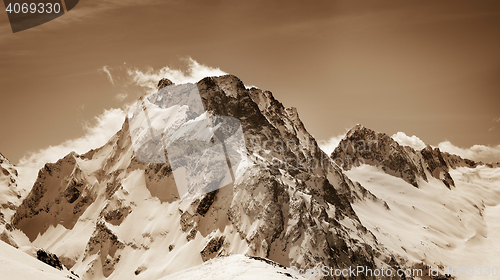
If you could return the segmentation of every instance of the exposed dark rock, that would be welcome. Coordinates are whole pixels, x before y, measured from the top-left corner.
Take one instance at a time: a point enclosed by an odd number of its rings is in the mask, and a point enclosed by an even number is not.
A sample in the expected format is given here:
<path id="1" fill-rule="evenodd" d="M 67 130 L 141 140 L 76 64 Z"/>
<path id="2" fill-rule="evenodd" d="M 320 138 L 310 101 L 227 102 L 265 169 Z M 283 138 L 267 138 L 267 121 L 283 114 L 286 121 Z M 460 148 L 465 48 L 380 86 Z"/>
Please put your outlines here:
<path id="1" fill-rule="evenodd" d="M 139 267 L 135 270 L 134 274 L 137 275 L 138 275 L 142 272 L 146 270 L 146 267 L 142 266 L 140 267 Z"/>
<path id="2" fill-rule="evenodd" d="M 197 230 L 198 229 L 194 228 L 193 229 L 192 228 L 186 237 L 186 239 L 188 242 L 192 240 L 196 237 Z"/>
<path id="3" fill-rule="evenodd" d="M 76 264 L 76 260 L 75 259 L 63 256 L 59 256 L 59 259 L 64 266 L 69 269 L 70 269 Z M 74 273 L 73 271 L 72 273 Z"/>
<path id="4" fill-rule="evenodd" d="M 210 207 L 213 203 L 214 202 L 217 191 L 218 190 L 205 194 L 199 203 L 196 209 L 196 213 L 202 216 L 204 216 L 208 211 Z"/>
<path id="5" fill-rule="evenodd" d="M 10 174 L 8 170 L 1 167 L 0 168 L 0 169 L 5 176 L 10 176 Z"/>
<path id="6" fill-rule="evenodd" d="M 418 188 L 418 179 L 428 181 L 425 170 L 433 177 L 442 181 L 445 186 L 449 188 L 456 186 L 449 173 L 449 167 L 454 168 L 457 166 L 463 166 L 474 167 L 478 164 L 470 160 L 464 160 L 457 156 L 446 153 L 442 153 L 438 148 L 434 149 L 428 146 L 420 151 L 418 151 L 408 146 L 402 146 L 386 134 L 373 131 L 360 125 L 357 125 L 349 131 L 331 155 L 332 160 L 346 171 L 361 164 L 366 164 L 380 167 L 387 174 L 399 177 Z"/>
<path id="7" fill-rule="evenodd" d="M 220 237 L 215 237 L 211 239 L 210 240 L 200 253 L 203 260 L 204 261 L 214 258 L 222 247 L 225 239 L 224 236 L 218 236 Z"/>
<path id="8" fill-rule="evenodd" d="M 165 87 L 167 87 L 174 84 L 172 81 L 166 78 L 164 78 L 160 80 L 157 86 L 158 91 L 159 90 Z"/>
<path id="9" fill-rule="evenodd" d="M 106 226 L 104 222 L 98 222 L 95 230 L 87 245 L 85 254 L 88 256 L 94 254 L 98 252 L 102 249 L 105 249 L 114 255 L 114 252 L 119 249 L 123 249 L 125 246 L 123 242 L 119 241 L 117 236 Z M 114 249 L 110 251 L 111 248 L 104 248 L 103 245 L 108 245 Z"/>
<path id="10" fill-rule="evenodd" d="M 153 163 L 148 164 L 145 170 L 146 180 L 146 186 L 150 192 L 152 196 L 159 198 L 161 202 L 166 202 L 170 203 L 178 199 L 179 199 L 179 195 L 172 172 L 172 169 L 169 162 L 165 163 L 161 163 L 157 164 Z"/>
<path id="11" fill-rule="evenodd" d="M 9 233 L 5 230 L 0 234 L 0 240 L 12 246 L 17 249 L 18 248 L 19 248 L 18 244 L 16 242 Z"/>
<path id="12" fill-rule="evenodd" d="M 63 270 L 63 266 L 59 259 L 56 255 L 46 251 L 42 249 L 38 249 L 37 252 L 37 259 L 59 270 Z"/>
<path id="13" fill-rule="evenodd" d="M 431 149 L 433 148 L 429 146 L 427 146 L 422 150 L 420 152 L 427 166 L 427 169 L 433 177 L 442 180 L 445 185 L 449 188 L 454 187 L 455 183 L 449 173 L 449 168 L 446 161 L 445 161 L 439 148 Z"/>
<path id="14" fill-rule="evenodd" d="M 254 259 L 259 261 L 264 262 L 270 265 L 275 266 L 277 266 L 286 269 L 286 267 L 278 263 L 268 259 L 261 257 L 255 256 L 251 256 L 247 255 L 250 259 Z"/>
<path id="15" fill-rule="evenodd" d="M 108 204 L 102 213 L 105 220 L 109 223 L 115 225 L 120 225 L 123 220 L 130 214 L 132 210 L 130 206 L 121 206 L 115 209 L 110 209 L 112 208 Z"/>
<path id="16" fill-rule="evenodd" d="M 83 185 L 84 184 L 79 183 L 75 181 L 71 181 L 70 185 L 68 185 L 68 187 L 64 193 L 64 196 L 66 200 L 70 203 L 72 203 L 76 201 L 79 197 L 81 193 L 81 191 L 80 191 Z"/>

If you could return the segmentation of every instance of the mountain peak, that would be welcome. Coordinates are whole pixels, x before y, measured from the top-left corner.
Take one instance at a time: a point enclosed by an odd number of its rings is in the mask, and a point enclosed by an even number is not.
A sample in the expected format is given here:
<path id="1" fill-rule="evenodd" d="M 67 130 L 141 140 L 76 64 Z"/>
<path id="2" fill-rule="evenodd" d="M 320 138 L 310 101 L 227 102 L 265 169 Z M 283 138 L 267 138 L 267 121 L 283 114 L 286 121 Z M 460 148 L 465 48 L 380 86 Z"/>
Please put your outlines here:
<path id="1" fill-rule="evenodd" d="M 387 173 L 399 177 L 418 188 L 418 177 L 427 180 L 424 170 L 417 155 L 415 150 L 410 147 L 401 146 L 399 143 L 386 134 L 369 129 L 359 124 L 358 124 L 350 130 L 334 151 L 331 156 L 337 164 L 345 170 L 349 170 L 357 166 L 364 164 L 372 165 L 381 167 Z"/>
<path id="2" fill-rule="evenodd" d="M 382 132 L 378 132 L 376 131 L 366 127 L 361 124 L 357 124 L 349 130 L 344 138 L 344 139 L 349 138 L 351 138 L 351 140 L 370 140 L 375 141 L 375 140 L 379 141 L 381 140 L 390 142 L 394 141 L 391 137 L 386 134 Z"/>
<path id="3" fill-rule="evenodd" d="M 160 80 L 157 86 L 158 91 L 159 90 L 163 88 L 174 84 L 172 81 L 166 78 L 164 78 Z"/>
<path id="4" fill-rule="evenodd" d="M 2 154 L 0 152 L 0 164 L 3 164 L 5 162 L 10 165 L 12 165 L 8 159 Z"/>
<path id="5" fill-rule="evenodd" d="M 362 130 L 367 129 L 366 127 L 361 124 L 357 123 L 359 124 L 357 124 L 350 129 L 347 134 Z"/>
<path id="6" fill-rule="evenodd" d="M 4 156 L 0 153 L 0 173 L 3 173 L 5 176 L 16 177 L 18 176 L 18 173 L 13 164 Z M 10 179 L 13 180 L 15 179 Z"/>

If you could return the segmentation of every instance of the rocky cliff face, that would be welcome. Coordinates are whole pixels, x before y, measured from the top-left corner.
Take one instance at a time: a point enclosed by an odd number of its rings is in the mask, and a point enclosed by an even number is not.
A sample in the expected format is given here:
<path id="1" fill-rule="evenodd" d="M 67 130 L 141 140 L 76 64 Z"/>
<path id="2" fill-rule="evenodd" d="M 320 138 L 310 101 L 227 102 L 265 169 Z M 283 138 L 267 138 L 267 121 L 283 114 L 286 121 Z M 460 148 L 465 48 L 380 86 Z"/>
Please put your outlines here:
<path id="1" fill-rule="evenodd" d="M 96 176 L 90 176 L 82 169 L 77 161 L 83 158 L 75 153 L 71 153 L 54 164 L 49 163 L 39 172 L 38 177 L 29 195 L 25 198 L 13 217 L 12 221 L 13 225 L 20 229 L 33 241 L 39 234 L 43 234 L 51 225 L 54 226 L 60 224 L 69 229 L 73 228 L 77 222 L 79 217 L 84 213 L 86 209 L 95 199 L 99 191 Z"/>
<path id="2" fill-rule="evenodd" d="M 470 160 L 465 160 L 455 155 L 451 155 L 447 153 L 442 153 L 439 149 L 428 146 L 419 151 L 407 146 L 402 146 L 385 133 L 379 133 L 359 125 L 357 125 L 348 132 L 345 137 L 331 155 L 334 162 L 345 170 L 349 170 L 362 164 L 366 164 L 379 167 L 388 174 L 394 176 L 399 177 L 416 187 L 419 187 L 419 180 L 428 181 L 428 176 L 431 176 L 442 181 L 449 189 L 455 186 L 454 182 L 449 173 L 449 169 L 461 166 L 475 167 L 478 164 Z"/>
<path id="3" fill-rule="evenodd" d="M 228 75 L 202 79 L 197 84 L 205 109 L 212 115 L 230 116 L 239 119 L 243 130 L 249 162 L 248 167 L 238 175 L 233 183 L 214 192 L 198 196 L 191 200 L 180 200 L 169 163 L 143 163 L 137 160 L 132 149 L 128 120 L 122 128 L 105 146 L 82 155 L 72 153 L 54 164 L 48 164 L 41 170 L 33 188 L 14 215 L 13 224 L 24 232 L 37 245 L 57 254 L 64 265 L 86 278 L 105 278 L 123 279 L 134 275 L 140 279 L 156 279 L 215 257 L 234 254 L 248 254 L 268 258 L 286 266 L 309 268 L 327 266 L 338 268 L 360 265 L 370 267 L 400 267 L 395 257 L 379 244 L 373 234 L 362 225 L 350 204 L 351 188 L 356 187 L 338 168 L 330 166 L 329 157 L 318 148 L 314 139 L 306 130 L 295 109 L 285 107 L 273 97 L 272 93 L 255 88 L 247 89 L 236 76 Z M 411 161 L 392 154 L 397 158 L 386 162 L 389 167 L 397 166 L 393 161 Z M 401 171 L 410 178 L 413 165 Z M 355 195 L 367 196 L 360 185 Z M 159 87 L 170 85 L 169 81 L 162 81 Z M 392 152 L 390 143 L 384 151 Z M 398 150 L 407 151 L 399 146 Z"/>

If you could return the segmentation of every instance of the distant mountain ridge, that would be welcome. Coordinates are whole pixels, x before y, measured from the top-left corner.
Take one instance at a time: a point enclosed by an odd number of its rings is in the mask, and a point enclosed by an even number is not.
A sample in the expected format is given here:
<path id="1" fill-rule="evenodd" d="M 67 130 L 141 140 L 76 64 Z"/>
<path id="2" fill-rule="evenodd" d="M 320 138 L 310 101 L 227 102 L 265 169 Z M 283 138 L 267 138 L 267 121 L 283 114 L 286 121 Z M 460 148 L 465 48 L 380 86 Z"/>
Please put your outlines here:
<path id="1" fill-rule="evenodd" d="M 402 145 L 385 133 L 376 132 L 363 126 L 358 124 L 350 130 L 331 154 L 331 158 L 345 170 L 349 170 L 358 164 L 366 164 L 380 167 L 388 174 L 399 177 L 418 188 L 418 178 L 428 181 L 428 175 L 440 180 L 449 188 L 455 187 L 455 183 L 449 173 L 449 168 L 464 167 L 474 168 L 479 165 L 485 165 L 489 167 L 496 167 L 500 165 L 491 163 L 487 164 L 480 162 L 475 162 L 468 159 L 464 159 L 459 156 L 440 151 L 440 148 L 433 148 L 428 145 L 423 150 L 416 150 L 411 147 Z"/>

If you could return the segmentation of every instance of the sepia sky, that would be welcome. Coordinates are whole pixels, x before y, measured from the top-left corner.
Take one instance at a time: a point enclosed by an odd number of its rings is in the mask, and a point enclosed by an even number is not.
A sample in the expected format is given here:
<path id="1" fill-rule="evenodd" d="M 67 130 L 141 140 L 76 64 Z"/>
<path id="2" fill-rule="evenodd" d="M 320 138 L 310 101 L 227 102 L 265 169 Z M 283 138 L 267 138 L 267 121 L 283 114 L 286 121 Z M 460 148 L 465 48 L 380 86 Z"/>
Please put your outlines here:
<path id="1" fill-rule="evenodd" d="M 169 67 L 180 68 L 186 67 L 185 59 L 189 57 L 200 63 L 236 75 L 246 84 L 269 90 L 287 107 L 296 107 L 308 130 L 319 140 L 326 140 L 359 123 L 390 135 L 400 131 L 416 136 L 432 146 L 447 141 L 465 149 L 475 144 L 500 146 L 500 1 L 424 0 L 236 1 L 84 0 L 67 14 L 40 26 L 14 34 L 9 26 L 6 12 L 0 12 L 0 152 L 16 164 L 27 153 L 82 136 L 105 109 L 120 108 L 136 99 L 143 92 L 130 81 L 127 70 Z"/>

